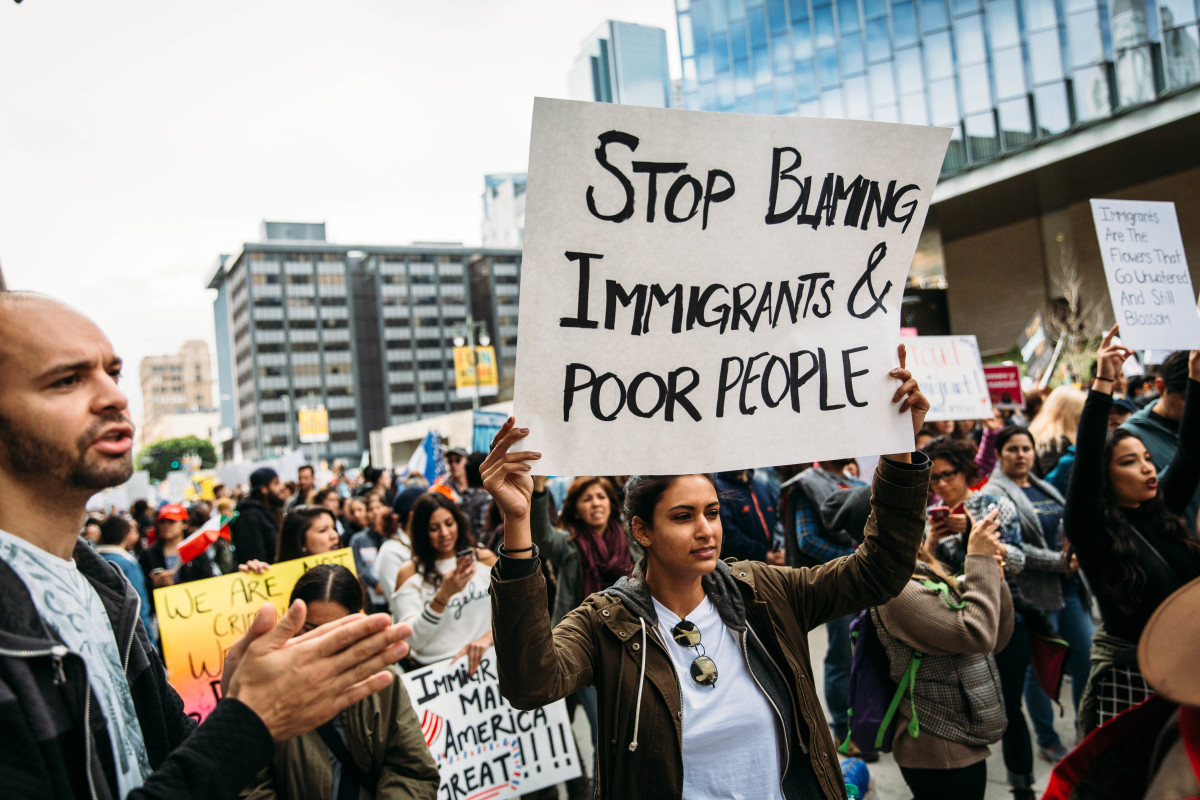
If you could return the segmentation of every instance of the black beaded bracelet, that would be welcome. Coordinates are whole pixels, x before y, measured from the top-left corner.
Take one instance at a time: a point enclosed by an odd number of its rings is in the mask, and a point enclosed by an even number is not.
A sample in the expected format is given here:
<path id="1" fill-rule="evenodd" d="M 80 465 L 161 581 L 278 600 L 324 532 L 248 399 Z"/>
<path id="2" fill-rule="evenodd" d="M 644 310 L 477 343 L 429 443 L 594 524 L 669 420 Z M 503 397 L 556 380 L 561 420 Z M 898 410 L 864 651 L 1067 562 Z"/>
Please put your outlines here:
<path id="1" fill-rule="evenodd" d="M 525 548 L 514 549 L 502 546 L 502 551 L 506 554 L 511 553 L 515 553 L 530 552 L 534 550 L 534 545 L 531 545 Z"/>
<path id="2" fill-rule="evenodd" d="M 1097 376 L 1094 380 L 1099 381 L 1103 381 L 1113 383 L 1115 379 L 1111 378 Z"/>

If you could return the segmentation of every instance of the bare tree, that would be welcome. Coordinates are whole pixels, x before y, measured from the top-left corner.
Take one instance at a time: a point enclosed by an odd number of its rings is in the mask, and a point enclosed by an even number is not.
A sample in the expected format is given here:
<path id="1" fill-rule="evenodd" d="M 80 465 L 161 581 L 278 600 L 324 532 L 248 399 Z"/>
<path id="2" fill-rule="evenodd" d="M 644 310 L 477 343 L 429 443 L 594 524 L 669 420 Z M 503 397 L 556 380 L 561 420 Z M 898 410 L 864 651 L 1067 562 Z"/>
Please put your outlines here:
<path id="1" fill-rule="evenodd" d="M 1073 250 L 1063 234 L 1055 236 L 1059 246 L 1059 259 L 1050 277 L 1058 295 L 1050 304 L 1045 315 L 1048 336 L 1055 341 L 1063 340 L 1062 354 L 1058 363 L 1067 368 L 1072 380 L 1078 381 L 1086 378 L 1095 346 L 1106 330 L 1105 299 L 1087 291 Z"/>

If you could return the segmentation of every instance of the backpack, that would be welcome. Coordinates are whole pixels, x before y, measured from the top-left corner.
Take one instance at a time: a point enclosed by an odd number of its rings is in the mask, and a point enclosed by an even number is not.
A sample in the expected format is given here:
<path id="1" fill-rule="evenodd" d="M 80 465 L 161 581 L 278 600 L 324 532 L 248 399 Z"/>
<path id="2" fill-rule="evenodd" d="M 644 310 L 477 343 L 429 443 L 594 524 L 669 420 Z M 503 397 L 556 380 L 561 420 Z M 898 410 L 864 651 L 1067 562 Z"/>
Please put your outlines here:
<path id="1" fill-rule="evenodd" d="M 859 613 L 850 624 L 852 656 L 848 692 L 849 732 L 839 751 L 846 754 L 852 741 L 865 754 L 890 752 L 895 735 L 895 716 L 906 691 L 909 697 L 911 715 L 906 729 L 913 738 L 919 736 L 919 726 L 913 691 L 913 685 L 924 654 L 913 649 L 908 664 L 898 684 L 890 678 L 890 663 L 886 649 L 874 626 L 882 624 L 875 609 L 868 609 Z M 935 593 L 951 608 L 960 609 L 966 605 L 945 582 L 931 580 L 918 573 L 912 579 Z"/>
<path id="2" fill-rule="evenodd" d="M 849 733 L 839 749 L 844 754 L 848 753 L 852 741 L 864 755 L 890 752 L 895 735 L 895 716 L 906 690 L 912 703 L 912 684 L 924 654 L 914 650 L 908 666 L 899 684 L 891 679 L 887 652 L 876 631 L 872 608 L 859 613 L 850 624 L 852 654 L 848 692 L 848 709 Z M 914 704 L 912 716 L 908 728 L 911 736 L 918 736 L 919 728 Z"/>

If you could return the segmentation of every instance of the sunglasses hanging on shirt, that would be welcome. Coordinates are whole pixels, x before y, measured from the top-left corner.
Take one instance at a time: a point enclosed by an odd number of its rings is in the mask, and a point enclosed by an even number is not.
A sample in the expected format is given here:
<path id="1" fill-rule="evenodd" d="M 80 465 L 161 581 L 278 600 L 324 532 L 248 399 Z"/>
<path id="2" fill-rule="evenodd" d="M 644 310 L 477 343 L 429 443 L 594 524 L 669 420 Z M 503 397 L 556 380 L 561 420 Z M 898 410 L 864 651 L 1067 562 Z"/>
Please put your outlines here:
<path id="1" fill-rule="evenodd" d="M 717 666 L 713 660 L 706 655 L 701 640 L 701 633 L 698 627 L 692 622 L 688 620 L 681 620 L 671 631 L 674 641 L 681 646 L 693 648 L 698 654 L 690 666 L 691 677 L 698 685 L 708 687 L 715 686 L 718 676 Z"/>

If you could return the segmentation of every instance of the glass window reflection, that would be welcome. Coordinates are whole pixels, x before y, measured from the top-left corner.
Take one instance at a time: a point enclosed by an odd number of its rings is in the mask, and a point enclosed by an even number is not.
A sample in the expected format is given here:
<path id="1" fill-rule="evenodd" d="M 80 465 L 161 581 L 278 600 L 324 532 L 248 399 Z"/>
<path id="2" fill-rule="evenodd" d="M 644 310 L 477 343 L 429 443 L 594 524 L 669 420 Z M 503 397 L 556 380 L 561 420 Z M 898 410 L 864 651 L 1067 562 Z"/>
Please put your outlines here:
<path id="1" fill-rule="evenodd" d="M 920 50 L 913 48 L 896 52 L 896 73 L 901 94 L 910 94 L 924 89 L 924 77 L 921 63 Z"/>
<path id="2" fill-rule="evenodd" d="M 823 92 L 821 98 L 821 105 L 823 115 L 829 118 L 841 119 L 846 117 L 842 94 L 841 90 L 832 90 L 834 91 Z"/>
<path id="3" fill-rule="evenodd" d="M 830 47 L 836 45 L 836 33 L 834 23 L 832 7 L 814 8 L 814 18 L 816 37 L 817 48 Z"/>
<path id="4" fill-rule="evenodd" d="M 870 107 L 865 75 L 846 79 L 843 88 L 843 93 L 847 118 L 854 119 L 870 119 Z"/>
<path id="5" fill-rule="evenodd" d="M 972 162 L 979 162 L 993 158 L 999 154 L 999 144 L 994 117 L 991 112 L 967 117 L 964 122 L 968 156 Z"/>
<path id="6" fill-rule="evenodd" d="M 720 0 L 716 0 L 709 3 L 709 31 L 710 37 L 715 37 L 716 34 L 727 32 L 728 28 L 728 20 L 726 12 L 726 4 Z"/>
<path id="7" fill-rule="evenodd" d="M 1028 30 L 1033 31 L 1041 30 L 1057 26 L 1058 18 L 1054 0 L 1024 0 L 1025 23 Z M 1126 0 L 1116 0 L 1121 3 Z M 1135 0 L 1140 3 L 1143 0 Z"/>
<path id="8" fill-rule="evenodd" d="M 1011 149 L 1025 146 L 1033 142 L 1033 132 L 1032 119 L 1028 98 L 1003 102 L 998 105 L 999 124 L 1002 144 L 1005 149 Z"/>
<path id="9" fill-rule="evenodd" d="M 751 50 L 766 46 L 767 41 L 766 22 L 763 9 L 758 7 L 757 9 L 747 9 L 747 21 L 750 37 Z"/>
<path id="10" fill-rule="evenodd" d="M 868 20 L 866 25 L 867 45 L 867 60 L 872 63 L 889 60 L 891 56 L 891 49 L 886 18 Z"/>
<path id="11" fill-rule="evenodd" d="M 755 113 L 762 114 L 774 114 L 776 110 L 771 86 L 760 87 L 756 90 L 755 103 Z"/>
<path id="12" fill-rule="evenodd" d="M 837 51 L 833 48 L 818 50 L 818 72 L 822 90 L 835 88 L 840 85 L 838 66 Z"/>
<path id="13" fill-rule="evenodd" d="M 728 44 L 726 35 L 721 35 L 713 38 L 712 43 L 712 62 L 717 73 L 729 72 L 731 62 L 728 50 Z"/>
<path id="14" fill-rule="evenodd" d="M 1181 26 L 1189 24 L 1197 20 L 1196 6 L 1192 0 L 1159 0 L 1159 10 L 1161 25 L 1164 30 L 1170 29 L 1176 26 Z"/>
<path id="15" fill-rule="evenodd" d="M 811 58 L 813 55 L 813 43 L 809 23 L 806 21 L 798 24 L 794 23 L 792 31 L 792 46 L 793 56 L 795 60 Z"/>
<path id="16" fill-rule="evenodd" d="M 794 92 L 790 75 L 784 75 L 775 78 L 774 85 L 774 90 L 776 102 L 775 113 L 780 114 L 786 114 L 795 108 L 796 102 L 796 97 Z"/>
<path id="17" fill-rule="evenodd" d="M 876 121 L 896 123 L 900 122 L 899 109 L 895 104 L 879 107 L 877 107 L 873 110 L 871 118 Z"/>
<path id="18" fill-rule="evenodd" d="M 735 101 L 735 90 L 733 77 L 731 73 L 724 73 L 718 75 L 715 82 L 716 88 L 717 101 L 722 109 L 727 109 L 732 107 Z"/>
<path id="19" fill-rule="evenodd" d="M 931 81 L 928 88 L 931 121 L 935 125 L 947 125 L 956 124 L 960 118 L 955 83 L 953 79 Z"/>
<path id="20" fill-rule="evenodd" d="M 948 18 L 945 0 L 922 0 L 919 4 L 922 32 L 926 33 L 944 29 L 948 26 Z"/>
<path id="21" fill-rule="evenodd" d="M 788 42 L 788 38 L 786 34 L 773 38 L 771 44 L 771 52 L 772 56 L 773 70 L 776 75 L 787 74 L 791 69 L 792 53 Z"/>
<path id="22" fill-rule="evenodd" d="M 678 17 L 678 25 L 680 40 L 680 45 L 681 55 L 686 56 L 694 53 L 690 20 L 690 15 L 682 12 Z"/>
<path id="23" fill-rule="evenodd" d="M 809 21 L 808 4 L 807 0 L 793 0 L 789 4 L 793 26 L 794 27 L 795 23 Z"/>
<path id="24" fill-rule="evenodd" d="M 1063 78 L 1063 70 L 1060 46 L 1059 30 L 1055 29 L 1030 35 L 1029 47 L 1030 67 L 1032 80 L 1035 85 Z"/>
<path id="25" fill-rule="evenodd" d="M 961 91 L 964 114 L 969 114 L 991 110 L 992 102 L 987 65 L 982 63 L 963 67 L 960 72 Z"/>
<path id="26" fill-rule="evenodd" d="M 988 30 L 990 43 L 993 50 L 1021 44 L 1021 35 L 1018 23 L 1015 0 L 988 0 L 986 8 Z"/>
<path id="27" fill-rule="evenodd" d="M 840 32 L 844 34 L 847 32 L 858 31 L 860 26 L 857 0 L 837 0 L 838 24 Z"/>
<path id="28" fill-rule="evenodd" d="M 738 96 L 742 97 L 753 94 L 753 81 L 751 73 L 750 61 L 742 60 L 734 62 L 734 71 L 735 89 Z"/>
<path id="29" fill-rule="evenodd" d="M 859 75 L 865 70 L 861 34 L 854 33 L 852 34 L 842 34 L 840 47 L 842 72 L 846 75 Z"/>
<path id="30" fill-rule="evenodd" d="M 734 60 L 739 60 L 749 58 L 749 50 L 746 37 L 746 26 L 744 21 L 731 21 L 729 29 L 729 40 L 731 52 Z"/>
<path id="31" fill-rule="evenodd" d="M 815 64 L 810 60 L 795 62 L 795 72 L 794 76 L 797 95 L 802 102 L 815 99 L 818 94 Z"/>
<path id="32" fill-rule="evenodd" d="M 917 43 L 917 35 L 914 5 L 910 2 L 893 4 L 893 27 L 896 47 Z"/>
<path id="33" fill-rule="evenodd" d="M 1197 27 L 1193 25 L 1186 28 L 1176 28 L 1165 30 L 1162 35 L 1162 54 L 1167 88 L 1175 88 L 1200 83 L 1200 48 L 1198 41 Z M 1164 7 L 1164 23 L 1167 18 L 1167 11 Z"/>
<path id="34" fill-rule="evenodd" d="M 959 18 L 954 21 L 955 44 L 959 62 L 965 64 L 984 62 L 986 56 L 981 15 L 977 14 Z"/>
<path id="35" fill-rule="evenodd" d="M 1073 86 L 1076 114 L 1079 121 L 1086 121 L 1108 116 L 1112 114 L 1111 91 L 1106 67 L 1101 65 L 1076 70 L 1073 75 Z"/>
<path id="36" fill-rule="evenodd" d="M 766 47 L 753 50 L 752 61 L 752 65 L 754 76 L 754 81 L 757 86 L 762 86 L 770 83 L 773 77 L 769 53 Z"/>
<path id="37" fill-rule="evenodd" d="M 1061 82 L 1035 88 L 1033 93 L 1038 132 L 1039 135 L 1051 135 L 1061 133 L 1067 130 L 1071 124 L 1065 86 Z"/>
<path id="38" fill-rule="evenodd" d="M 885 0 L 864 0 L 863 4 L 865 16 L 868 20 L 884 16 L 886 12 Z"/>
<path id="39" fill-rule="evenodd" d="M 943 32 L 925 36 L 925 50 L 927 73 L 930 80 L 951 77 L 954 73 L 954 62 L 951 49 L 950 36 L 948 32 Z"/>
<path id="40" fill-rule="evenodd" d="M 1098 10 L 1094 9 L 1067 15 L 1068 51 L 1071 65 L 1078 67 L 1096 63 L 1104 59 L 1103 43 L 1101 38 L 1100 17 Z"/>
<path id="41" fill-rule="evenodd" d="M 1006 99 L 1025 94 L 1027 90 L 1024 71 L 1024 63 L 1021 48 L 1017 47 L 999 51 L 993 53 L 993 71 L 997 97 Z"/>
<path id="42" fill-rule="evenodd" d="M 892 65 L 889 61 L 870 66 L 868 75 L 871 98 L 873 105 L 878 106 L 894 104 L 896 97 Z"/>
<path id="43" fill-rule="evenodd" d="M 785 0 L 768 0 L 767 5 L 768 22 L 771 35 L 786 34 L 787 26 L 787 17 Z"/>
<path id="44" fill-rule="evenodd" d="M 906 124 L 929 125 L 927 110 L 925 106 L 925 97 L 924 92 L 910 95 L 902 96 L 900 101 L 901 121 Z"/>
<path id="45" fill-rule="evenodd" d="M 967 14 L 978 12 L 980 4 L 978 0 L 952 0 L 953 13 L 955 17 Z"/>

